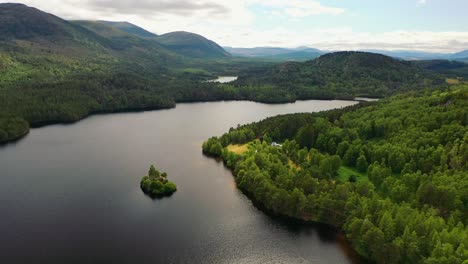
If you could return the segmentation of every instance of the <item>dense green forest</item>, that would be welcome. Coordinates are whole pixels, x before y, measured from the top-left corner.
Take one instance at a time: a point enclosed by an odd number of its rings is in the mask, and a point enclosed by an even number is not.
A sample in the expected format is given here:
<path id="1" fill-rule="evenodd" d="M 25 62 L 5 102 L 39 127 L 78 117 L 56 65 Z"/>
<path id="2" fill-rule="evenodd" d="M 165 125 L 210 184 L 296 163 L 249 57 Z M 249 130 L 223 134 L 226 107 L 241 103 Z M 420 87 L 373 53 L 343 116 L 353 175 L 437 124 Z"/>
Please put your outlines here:
<path id="1" fill-rule="evenodd" d="M 354 249 L 366 258 L 382 263 L 444 263 L 449 264 L 466 263 L 468 257 L 468 85 L 460 85 L 438 90 L 423 90 L 395 96 L 372 103 L 364 103 L 347 108 L 319 113 L 292 114 L 270 118 L 257 123 L 240 126 L 219 137 L 211 138 L 203 144 L 203 153 L 223 158 L 226 164 L 234 173 L 238 186 L 264 208 L 274 213 L 307 221 L 323 222 L 341 228 Z"/>
<path id="2" fill-rule="evenodd" d="M 0 143 L 17 139 L 28 133 L 29 127 L 58 122 L 73 122 L 93 113 L 175 107 L 175 102 L 204 101 L 227 99 L 244 99 L 240 93 L 218 88 L 217 84 L 204 82 L 219 75 L 231 75 L 248 66 L 271 64 L 267 61 L 231 58 L 219 59 L 192 58 L 175 52 L 147 35 L 140 37 L 144 32 L 135 26 L 93 21 L 67 21 L 33 8 L 18 4 L 0 4 Z"/>
<path id="3" fill-rule="evenodd" d="M 443 74 L 448 77 L 453 78 L 460 77 L 464 79 L 468 79 L 468 64 L 463 62 L 458 61 L 442 60 L 423 60 L 419 61 L 414 61 L 415 64 L 426 69 Z"/>
<path id="4" fill-rule="evenodd" d="M 345 98 L 352 98 L 356 96 L 383 97 L 399 92 L 426 88 L 444 83 L 444 79 L 433 72 L 427 71 L 410 62 L 402 61 L 379 54 L 360 52 L 336 52 L 323 55 L 314 60 L 303 62 L 289 62 L 277 65 L 246 70 L 240 73 L 236 85 L 249 86 L 253 89 L 266 90 L 282 87 L 276 91 L 283 93 L 278 96 L 301 99 L 327 97 L 334 98 L 338 97 Z"/>
<path id="5" fill-rule="evenodd" d="M 73 122 L 94 113 L 169 108 L 180 102 L 224 100 L 249 100 L 267 103 L 292 102 L 299 99 L 352 99 L 356 96 L 384 96 L 403 91 L 438 85 L 444 82 L 442 77 L 407 62 L 403 62 L 381 55 L 367 53 L 347 52 L 327 54 L 315 60 L 303 63 L 290 63 L 275 65 L 271 60 L 229 57 L 219 45 L 198 35 L 181 32 L 157 36 L 129 23 L 115 23 L 103 21 L 67 21 L 42 11 L 19 4 L 0 4 L 0 143 L 19 139 L 27 133 L 31 127 L 60 122 Z M 241 79 L 231 84 L 219 84 L 205 81 L 220 75 L 239 75 Z"/>

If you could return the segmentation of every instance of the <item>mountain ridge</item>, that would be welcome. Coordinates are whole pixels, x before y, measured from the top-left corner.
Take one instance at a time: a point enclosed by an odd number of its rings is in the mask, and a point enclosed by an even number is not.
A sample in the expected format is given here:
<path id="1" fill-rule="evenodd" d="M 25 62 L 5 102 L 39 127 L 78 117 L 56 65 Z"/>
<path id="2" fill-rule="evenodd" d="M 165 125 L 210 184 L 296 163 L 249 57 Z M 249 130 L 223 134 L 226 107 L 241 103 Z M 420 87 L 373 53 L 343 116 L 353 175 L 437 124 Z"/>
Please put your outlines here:
<path id="1" fill-rule="evenodd" d="M 158 36 L 158 35 L 136 25 L 126 21 L 113 21 L 97 20 L 97 22 L 111 26 L 133 35 L 144 38 L 153 38 Z"/>
<path id="2" fill-rule="evenodd" d="M 160 35 L 155 39 L 160 43 L 166 47 L 179 53 L 183 54 L 187 56 L 198 58 L 224 58 L 232 56 L 219 45 L 213 41 L 206 38 L 200 35 L 194 33 L 183 31 L 176 31 Z"/>

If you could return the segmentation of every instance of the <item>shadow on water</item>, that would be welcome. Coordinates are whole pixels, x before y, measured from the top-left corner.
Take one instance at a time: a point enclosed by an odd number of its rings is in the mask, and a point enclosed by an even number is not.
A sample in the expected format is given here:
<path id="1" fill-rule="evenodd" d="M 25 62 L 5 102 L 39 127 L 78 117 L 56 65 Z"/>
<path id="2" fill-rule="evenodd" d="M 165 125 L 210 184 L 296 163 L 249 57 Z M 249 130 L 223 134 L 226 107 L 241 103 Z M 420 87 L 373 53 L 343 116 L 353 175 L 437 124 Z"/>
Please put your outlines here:
<path id="1" fill-rule="evenodd" d="M 144 194 L 146 197 L 154 201 L 162 200 L 167 198 L 168 199 L 172 197 L 176 192 L 170 193 L 171 194 L 159 195 L 155 195 L 145 192 L 144 192 L 142 188 L 140 188 L 142 192 L 142 196 Z"/>
<path id="2" fill-rule="evenodd" d="M 316 234 L 321 242 L 331 244 L 338 244 L 344 253 L 355 263 L 361 263 L 365 264 L 370 263 L 353 249 L 343 233 L 340 229 L 328 224 L 324 223 L 306 221 L 285 216 L 279 215 L 266 208 L 254 199 L 250 194 L 237 189 L 249 198 L 254 206 L 257 209 L 268 216 L 271 224 L 279 229 L 287 230 L 291 234 L 295 235 L 306 234 Z"/>
<path id="3" fill-rule="evenodd" d="M 338 228 L 325 223 L 314 222 L 297 219 L 286 216 L 280 215 L 268 209 L 255 199 L 252 194 L 244 191 L 238 187 L 237 183 L 234 184 L 237 191 L 248 197 L 254 207 L 262 213 L 268 215 L 271 224 L 277 229 L 285 230 L 289 233 L 297 236 L 301 234 L 316 234 L 322 243 L 338 244 L 345 254 L 355 263 L 361 263 L 366 264 L 370 262 L 361 256 L 353 249 L 342 231 Z M 235 176 L 231 169 L 226 164 L 222 158 L 213 156 L 203 153 L 202 153 L 205 158 L 210 159 L 223 166 L 231 174 L 235 181 Z"/>

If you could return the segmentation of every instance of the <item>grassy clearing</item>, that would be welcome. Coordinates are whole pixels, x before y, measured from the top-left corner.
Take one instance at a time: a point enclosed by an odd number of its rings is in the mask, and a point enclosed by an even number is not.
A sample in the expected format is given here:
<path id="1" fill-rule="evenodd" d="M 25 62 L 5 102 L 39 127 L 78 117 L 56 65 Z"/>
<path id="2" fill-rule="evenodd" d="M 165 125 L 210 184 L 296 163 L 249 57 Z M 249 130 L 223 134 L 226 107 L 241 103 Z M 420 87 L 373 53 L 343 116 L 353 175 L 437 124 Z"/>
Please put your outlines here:
<path id="1" fill-rule="evenodd" d="M 229 151 L 240 155 L 244 153 L 248 150 L 248 144 L 238 145 L 232 145 L 232 144 L 227 146 L 227 150 Z"/>
<path id="2" fill-rule="evenodd" d="M 363 173 L 358 171 L 357 169 L 348 167 L 346 166 L 341 166 L 339 170 L 338 171 L 339 176 L 338 178 L 341 182 L 345 182 L 349 181 L 349 177 L 352 175 L 355 175 L 357 180 L 357 182 L 363 181 L 367 181 L 368 180 L 367 173 Z"/>
<path id="3" fill-rule="evenodd" d="M 290 159 L 288 161 L 289 166 L 292 168 L 299 170 L 301 170 L 301 167 L 300 167 L 296 164 Z"/>
<path id="4" fill-rule="evenodd" d="M 451 78 L 447 78 L 446 81 L 447 84 L 451 85 L 460 84 L 460 80 L 459 79 Z"/>

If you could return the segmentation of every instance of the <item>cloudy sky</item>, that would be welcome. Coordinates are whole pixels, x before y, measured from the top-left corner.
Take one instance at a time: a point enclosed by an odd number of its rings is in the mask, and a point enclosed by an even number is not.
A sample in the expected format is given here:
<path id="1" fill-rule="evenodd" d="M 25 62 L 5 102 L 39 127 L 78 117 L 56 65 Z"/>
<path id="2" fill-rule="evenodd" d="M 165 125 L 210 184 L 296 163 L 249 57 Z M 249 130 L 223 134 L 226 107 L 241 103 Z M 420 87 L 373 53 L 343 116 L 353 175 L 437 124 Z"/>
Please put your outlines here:
<path id="1" fill-rule="evenodd" d="M 397 50 L 419 50 L 437 52 L 455 52 L 468 49 L 468 0 L 462 0 L 42 0 L 4 1 L 0 2 L 20 2 L 46 11 L 67 19 L 80 19 L 129 21 L 157 34 L 180 30 L 188 31 L 204 35 L 224 46 L 240 47 L 273 46 L 289 47 L 306 46 L 330 50 L 376 49 Z"/>

